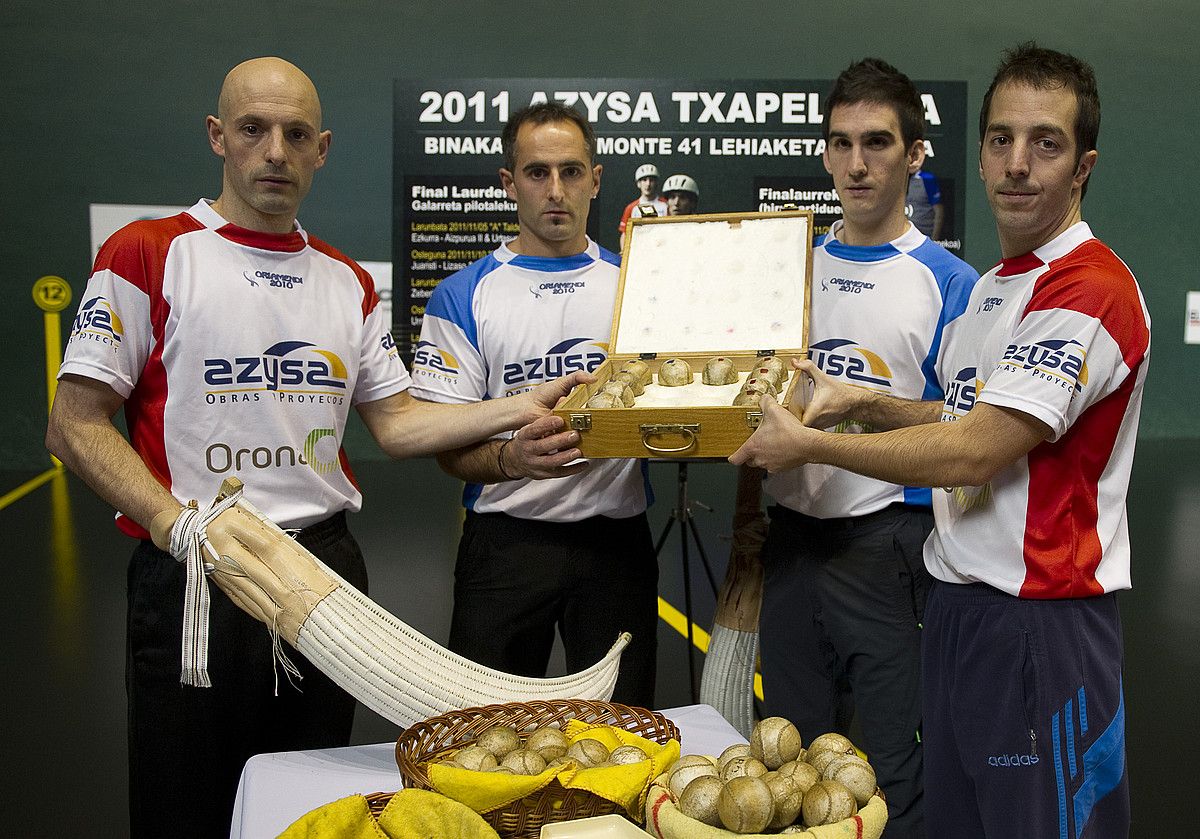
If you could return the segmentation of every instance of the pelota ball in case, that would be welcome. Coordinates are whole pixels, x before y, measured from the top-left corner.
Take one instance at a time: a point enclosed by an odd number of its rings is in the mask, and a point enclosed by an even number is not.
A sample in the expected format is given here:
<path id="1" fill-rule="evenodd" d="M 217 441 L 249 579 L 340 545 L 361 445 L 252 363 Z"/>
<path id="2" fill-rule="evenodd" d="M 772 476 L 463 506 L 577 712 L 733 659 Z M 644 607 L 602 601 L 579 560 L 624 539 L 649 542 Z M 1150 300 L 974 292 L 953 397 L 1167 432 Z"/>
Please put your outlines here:
<path id="1" fill-rule="evenodd" d="M 658 384 L 667 387 L 677 387 L 691 384 L 693 380 L 692 369 L 686 360 L 674 358 L 663 362 L 658 371 Z"/>
<path id="2" fill-rule="evenodd" d="M 714 357 L 707 361 L 702 372 L 702 384 L 717 386 L 732 384 L 737 382 L 739 377 L 738 372 L 732 360 L 726 357 Z"/>

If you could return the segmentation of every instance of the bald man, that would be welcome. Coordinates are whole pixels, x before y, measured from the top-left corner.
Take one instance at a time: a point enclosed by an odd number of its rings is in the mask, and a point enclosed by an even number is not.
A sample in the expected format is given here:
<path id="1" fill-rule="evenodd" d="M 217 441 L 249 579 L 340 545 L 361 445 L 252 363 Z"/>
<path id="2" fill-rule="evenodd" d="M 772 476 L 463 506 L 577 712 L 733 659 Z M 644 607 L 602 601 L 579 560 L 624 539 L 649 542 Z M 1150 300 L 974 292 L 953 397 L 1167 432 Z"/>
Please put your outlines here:
<path id="1" fill-rule="evenodd" d="M 361 498 L 340 445 L 352 404 L 381 448 L 393 458 L 423 455 L 466 445 L 512 428 L 543 444 L 511 466 L 529 477 L 557 477 L 578 452 L 549 409 L 581 376 L 559 379 L 520 396 L 460 406 L 415 401 L 369 275 L 352 260 L 300 228 L 295 215 L 330 150 L 331 132 L 323 129 L 318 93 L 304 72 L 279 58 L 258 58 L 236 66 L 224 80 L 216 116 L 207 116 L 208 143 L 224 163 L 221 194 L 169 219 L 134 222 L 103 245 L 73 325 L 47 435 L 47 447 L 119 511 L 117 526 L 139 541 L 128 568 L 127 683 L 129 711 L 131 835 L 227 836 L 238 778 L 246 759 L 256 753 L 347 745 L 355 702 L 305 661 L 297 660 L 303 680 L 276 679 L 270 634 L 213 588 L 207 671 L 185 679 L 208 687 L 181 686 L 185 573 L 170 538 L 172 524 L 188 499 L 212 500 L 225 476 L 241 476 L 251 501 L 354 586 L 367 590 L 364 560 L 346 525 L 346 512 L 359 510 Z M 110 420 L 123 407 L 130 439 L 126 440 Z"/>

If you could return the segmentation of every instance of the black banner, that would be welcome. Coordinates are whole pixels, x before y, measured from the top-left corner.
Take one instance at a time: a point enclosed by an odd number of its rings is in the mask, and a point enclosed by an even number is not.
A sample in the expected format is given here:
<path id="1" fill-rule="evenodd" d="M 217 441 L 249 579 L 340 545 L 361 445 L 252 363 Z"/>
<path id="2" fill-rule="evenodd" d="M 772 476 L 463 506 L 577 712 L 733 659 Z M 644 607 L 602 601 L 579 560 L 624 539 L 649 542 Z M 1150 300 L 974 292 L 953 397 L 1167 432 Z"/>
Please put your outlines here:
<path id="1" fill-rule="evenodd" d="M 517 234 L 515 204 L 505 196 L 496 171 L 502 166 L 500 133 L 511 112 L 536 101 L 556 100 L 576 108 L 593 123 L 597 136 L 596 160 L 604 166 L 599 196 L 592 206 L 587 232 L 603 246 L 619 252 L 618 223 L 624 208 L 639 195 L 633 174 L 645 162 L 656 165 L 662 182 L 675 173 L 695 178 L 700 191 L 699 212 L 771 211 L 790 205 L 815 211 L 816 234 L 824 233 L 841 212 L 832 180 L 823 168 L 822 101 L 833 80 L 489 79 L 397 80 L 394 90 L 394 334 L 407 363 L 418 339 L 426 300 L 439 281 Z M 938 241 L 963 257 L 964 181 L 966 174 L 966 82 L 918 82 L 928 121 L 924 171 L 936 179 L 945 216 Z"/>

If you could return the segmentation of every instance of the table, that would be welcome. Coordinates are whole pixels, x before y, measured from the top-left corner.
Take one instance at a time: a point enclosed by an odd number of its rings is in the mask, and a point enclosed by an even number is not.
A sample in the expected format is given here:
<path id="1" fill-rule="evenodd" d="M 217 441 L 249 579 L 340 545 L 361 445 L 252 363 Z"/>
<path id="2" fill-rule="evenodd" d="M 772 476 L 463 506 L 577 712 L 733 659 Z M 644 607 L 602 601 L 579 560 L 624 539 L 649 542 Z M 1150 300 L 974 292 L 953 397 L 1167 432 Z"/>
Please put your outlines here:
<path id="1" fill-rule="evenodd" d="M 231 828 L 231 839 L 273 839 L 302 815 L 324 804 L 353 794 L 394 791 L 403 786 L 395 760 L 395 743 L 376 744 L 332 749 L 285 752 L 256 755 L 246 763 L 239 782 Z M 715 709 L 707 705 L 692 705 L 660 711 L 679 727 L 681 738 L 681 753 L 718 754 L 731 744 L 747 742 Z"/>

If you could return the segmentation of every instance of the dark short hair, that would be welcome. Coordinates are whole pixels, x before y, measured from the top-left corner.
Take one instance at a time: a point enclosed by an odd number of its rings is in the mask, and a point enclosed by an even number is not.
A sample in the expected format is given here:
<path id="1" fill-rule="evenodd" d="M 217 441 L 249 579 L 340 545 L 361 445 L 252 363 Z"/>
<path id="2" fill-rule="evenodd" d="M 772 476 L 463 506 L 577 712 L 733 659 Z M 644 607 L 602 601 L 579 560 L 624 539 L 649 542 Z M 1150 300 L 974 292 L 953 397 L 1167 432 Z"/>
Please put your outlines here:
<path id="1" fill-rule="evenodd" d="M 519 129 L 523 124 L 530 123 L 540 125 L 556 122 L 570 122 L 576 125 L 582 133 L 590 162 L 594 159 L 596 143 L 594 130 L 586 118 L 578 111 L 561 103 L 548 101 L 531 105 L 518 110 L 511 115 L 502 132 L 501 138 L 505 167 L 512 172 L 516 166 L 516 140 Z"/>
<path id="2" fill-rule="evenodd" d="M 1005 52 L 982 102 L 979 119 L 980 142 L 982 142 L 987 130 L 990 108 L 994 93 L 1004 83 L 1024 84 L 1040 90 L 1067 88 L 1075 94 L 1077 105 L 1074 133 L 1077 165 L 1084 154 L 1096 148 L 1101 118 L 1101 110 L 1094 70 L 1088 63 L 1070 55 L 1038 46 L 1034 41 L 1027 41 Z M 1085 195 L 1087 187 L 1086 180 L 1082 186 Z"/>
<path id="3" fill-rule="evenodd" d="M 904 146 L 909 149 L 913 143 L 924 139 L 926 125 L 923 107 L 919 93 L 909 77 L 881 59 L 868 57 L 850 65 L 836 79 L 825 101 L 823 125 L 823 139 L 829 140 L 831 114 L 835 106 L 856 104 L 863 102 L 876 103 L 892 107 L 897 114 Z"/>

